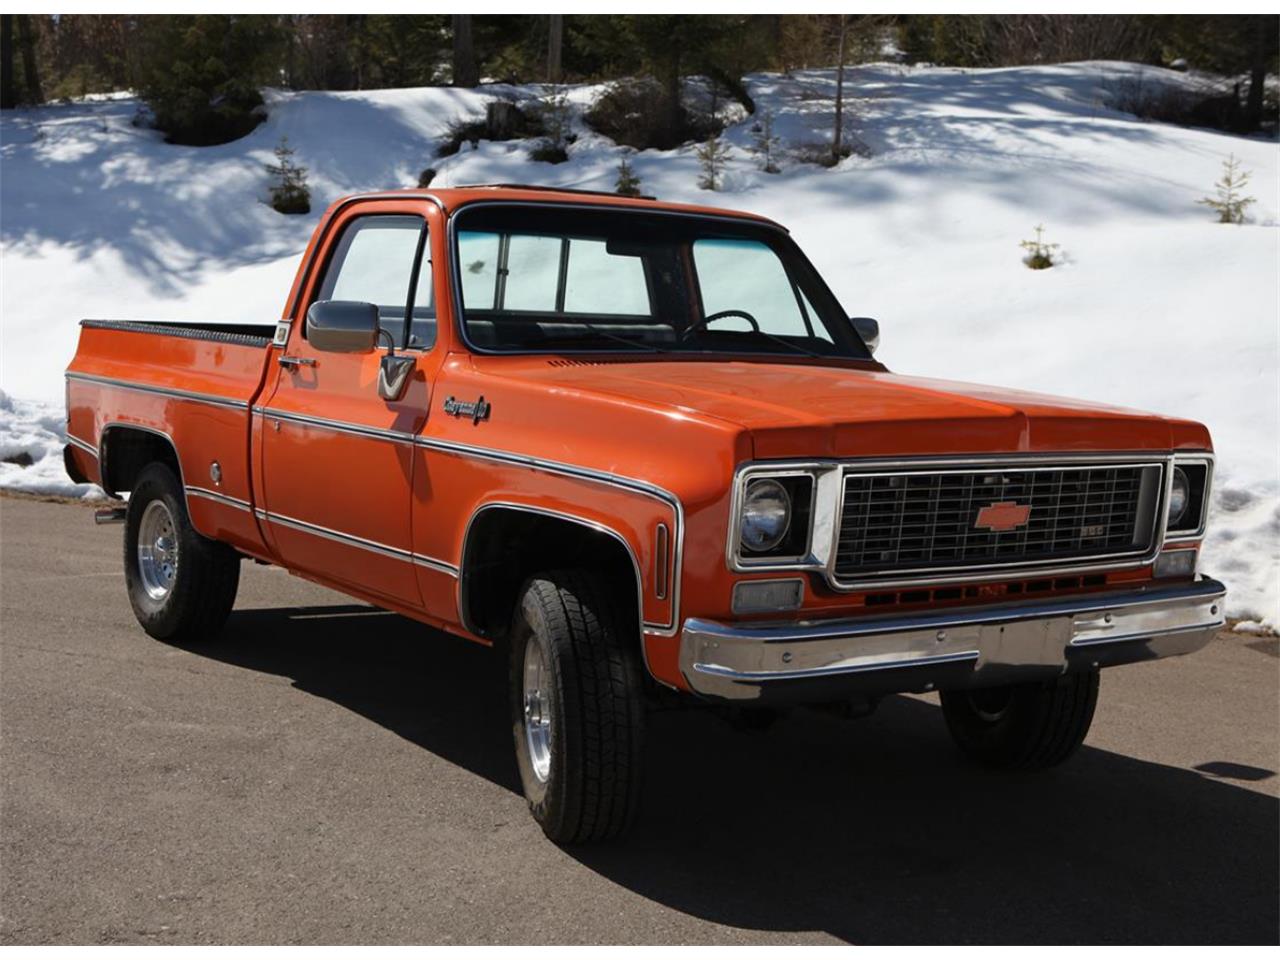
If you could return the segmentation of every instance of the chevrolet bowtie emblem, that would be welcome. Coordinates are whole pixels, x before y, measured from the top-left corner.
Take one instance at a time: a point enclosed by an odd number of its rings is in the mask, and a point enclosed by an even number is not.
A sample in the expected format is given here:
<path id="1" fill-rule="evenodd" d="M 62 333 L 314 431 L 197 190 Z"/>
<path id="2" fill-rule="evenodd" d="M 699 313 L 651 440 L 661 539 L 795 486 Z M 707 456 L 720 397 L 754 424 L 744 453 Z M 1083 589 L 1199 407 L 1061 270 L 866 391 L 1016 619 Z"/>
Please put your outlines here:
<path id="1" fill-rule="evenodd" d="M 1003 501 L 990 504 L 979 510 L 974 525 L 974 529 L 986 529 L 996 533 L 1010 531 L 1027 524 L 1032 507 L 1011 501 Z"/>

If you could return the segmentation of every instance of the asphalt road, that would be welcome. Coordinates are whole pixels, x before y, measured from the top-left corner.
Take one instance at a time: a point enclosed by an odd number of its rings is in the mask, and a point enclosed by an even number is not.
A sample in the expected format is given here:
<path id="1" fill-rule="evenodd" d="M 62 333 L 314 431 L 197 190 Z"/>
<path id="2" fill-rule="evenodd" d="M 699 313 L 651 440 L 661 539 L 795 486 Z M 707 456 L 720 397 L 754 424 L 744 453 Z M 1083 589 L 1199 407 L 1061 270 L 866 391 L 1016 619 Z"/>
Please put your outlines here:
<path id="1" fill-rule="evenodd" d="M 643 817 L 626 843 L 565 851 L 547 842 L 526 814 L 512 758 L 500 675 L 489 652 L 267 568 L 246 564 L 236 611 L 221 641 L 189 650 L 152 641 L 135 625 L 123 590 L 119 526 L 95 528 L 85 508 L 0 498 L 0 939 L 4 942 L 683 942 L 687 943 L 914 942 L 1277 941 L 1280 909 L 1280 668 L 1276 640 L 1225 635 L 1195 657 L 1115 669 L 1104 674 L 1096 722 L 1084 750 L 1062 769 L 1035 776 L 991 775 L 963 764 L 949 742 L 935 700 L 897 697 L 860 722 L 800 712 L 761 734 L 738 733 L 707 712 L 673 711 L 653 718 Z"/>

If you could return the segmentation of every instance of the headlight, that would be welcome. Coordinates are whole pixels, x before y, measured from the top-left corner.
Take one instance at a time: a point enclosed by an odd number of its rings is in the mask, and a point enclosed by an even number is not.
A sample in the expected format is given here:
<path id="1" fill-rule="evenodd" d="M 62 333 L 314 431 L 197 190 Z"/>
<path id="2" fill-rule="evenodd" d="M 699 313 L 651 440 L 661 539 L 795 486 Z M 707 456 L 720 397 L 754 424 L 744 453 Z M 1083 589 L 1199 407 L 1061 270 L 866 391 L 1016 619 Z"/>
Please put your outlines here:
<path id="1" fill-rule="evenodd" d="M 1208 457 L 1179 457 L 1172 470 L 1170 481 L 1167 535 L 1175 539 L 1194 539 L 1202 534 L 1210 485 L 1212 462 Z"/>
<path id="2" fill-rule="evenodd" d="M 1171 486 L 1168 523 L 1169 527 L 1177 527 L 1184 514 L 1190 501 L 1190 485 L 1186 472 L 1180 467 L 1174 467 Z"/>
<path id="3" fill-rule="evenodd" d="M 782 542 L 789 530 L 791 518 L 791 499 L 786 490 L 778 481 L 770 479 L 760 479 L 751 482 L 747 487 L 740 519 L 740 541 L 745 550 L 756 553 L 772 550 Z"/>

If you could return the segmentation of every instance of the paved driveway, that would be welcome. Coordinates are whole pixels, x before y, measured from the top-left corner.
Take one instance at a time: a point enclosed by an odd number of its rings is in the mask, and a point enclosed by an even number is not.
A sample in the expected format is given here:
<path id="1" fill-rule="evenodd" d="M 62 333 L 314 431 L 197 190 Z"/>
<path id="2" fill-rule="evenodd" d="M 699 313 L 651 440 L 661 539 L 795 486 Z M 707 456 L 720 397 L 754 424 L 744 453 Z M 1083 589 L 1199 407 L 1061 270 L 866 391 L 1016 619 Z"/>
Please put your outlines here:
<path id="1" fill-rule="evenodd" d="M 739 734 L 706 712 L 670 712 L 653 718 L 643 818 L 626 843 L 564 851 L 547 842 L 525 813 L 511 754 L 501 673 L 489 652 L 267 568 L 246 563 L 237 610 L 220 642 L 187 650 L 149 640 L 135 624 L 123 590 L 119 527 L 95 528 L 84 507 L 2 499 L 0 513 L 0 936 L 6 942 L 589 942 L 1276 941 L 1280 898 L 1277 857 L 1280 780 L 1280 671 L 1275 640 L 1224 635 L 1196 657 L 1109 670 L 1088 744 L 1068 766 L 1040 776 L 993 776 L 963 764 L 948 740 L 934 699 L 894 698 L 869 719 L 852 723 L 801 712 L 761 734 Z"/>

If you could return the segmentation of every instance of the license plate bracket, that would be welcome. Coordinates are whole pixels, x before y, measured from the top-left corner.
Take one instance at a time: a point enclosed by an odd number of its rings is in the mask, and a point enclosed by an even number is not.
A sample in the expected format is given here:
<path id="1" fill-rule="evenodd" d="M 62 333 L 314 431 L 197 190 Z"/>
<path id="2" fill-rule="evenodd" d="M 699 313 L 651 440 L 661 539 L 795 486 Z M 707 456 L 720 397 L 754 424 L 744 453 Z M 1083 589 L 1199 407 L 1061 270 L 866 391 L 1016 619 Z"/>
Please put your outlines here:
<path id="1" fill-rule="evenodd" d="M 1066 669 L 1066 650 L 1073 636 L 1073 621 L 1071 617 L 1045 618 L 984 625 L 980 629 L 978 671 L 985 667 L 1052 667 Z"/>

